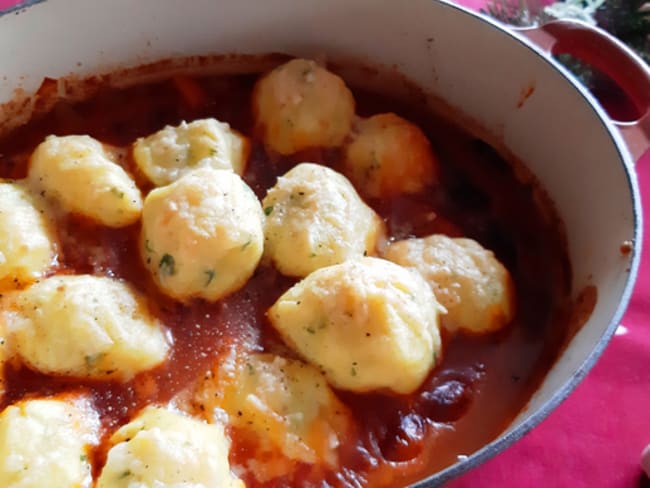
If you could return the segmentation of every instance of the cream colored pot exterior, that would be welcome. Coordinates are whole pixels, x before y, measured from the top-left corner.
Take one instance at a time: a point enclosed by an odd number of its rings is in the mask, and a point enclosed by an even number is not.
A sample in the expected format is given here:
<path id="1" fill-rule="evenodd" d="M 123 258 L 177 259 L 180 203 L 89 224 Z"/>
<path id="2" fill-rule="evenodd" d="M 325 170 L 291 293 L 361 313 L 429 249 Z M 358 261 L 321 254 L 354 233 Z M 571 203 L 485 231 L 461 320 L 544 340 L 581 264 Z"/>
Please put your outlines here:
<path id="1" fill-rule="evenodd" d="M 426 90 L 438 95 L 496 135 L 537 175 L 564 219 L 568 231 L 574 294 L 590 283 L 598 287 L 599 299 L 591 319 L 574 338 L 526 409 L 500 439 L 426 482 L 435 485 L 490 456 L 529 430 L 565 397 L 594 362 L 613 333 L 627 303 L 638 263 L 641 235 L 640 208 L 637 185 L 631 161 L 620 135 L 591 97 L 566 78 L 565 74 L 535 47 L 478 16 L 445 2 L 430 0 L 190 0 L 48 0 L 0 17 L 0 102 L 11 100 L 18 85 L 29 92 L 36 89 L 45 75 L 54 78 L 74 73 L 91 74 L 176 56 L 216 53 L 257 53 L 280 52 L 305 56 L 351 57 L 395 67 Z M 634 251 L 625 257 L 619 250 L 623 241 L 634 241 Z M 517 106 L 531 86 L 535 89 L 522 106 Z"/>

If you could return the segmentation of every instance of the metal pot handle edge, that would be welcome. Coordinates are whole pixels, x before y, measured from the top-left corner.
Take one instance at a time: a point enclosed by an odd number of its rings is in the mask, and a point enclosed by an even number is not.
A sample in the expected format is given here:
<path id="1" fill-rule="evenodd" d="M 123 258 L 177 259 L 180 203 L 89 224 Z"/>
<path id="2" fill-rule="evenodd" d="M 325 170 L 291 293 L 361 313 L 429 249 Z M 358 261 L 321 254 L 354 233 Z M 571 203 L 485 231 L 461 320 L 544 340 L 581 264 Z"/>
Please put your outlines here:
<path id="1" fill-rule="evenodd" d="M 549 55 L 560 54 L 569 54 L 589 64 L 611 78 L 627 95 L 635 105 L 641 115 L 636 121 L 628 122 L 614 121 L 627 145 L 629 151 L 634 160 L 638 161 L 650 147 L 650 69 L 641 58 L 623 43 L 603 30 L 575 20 L 556 20 L 538 27 L 513 28 L 516 32 L 521 33 Z"/>

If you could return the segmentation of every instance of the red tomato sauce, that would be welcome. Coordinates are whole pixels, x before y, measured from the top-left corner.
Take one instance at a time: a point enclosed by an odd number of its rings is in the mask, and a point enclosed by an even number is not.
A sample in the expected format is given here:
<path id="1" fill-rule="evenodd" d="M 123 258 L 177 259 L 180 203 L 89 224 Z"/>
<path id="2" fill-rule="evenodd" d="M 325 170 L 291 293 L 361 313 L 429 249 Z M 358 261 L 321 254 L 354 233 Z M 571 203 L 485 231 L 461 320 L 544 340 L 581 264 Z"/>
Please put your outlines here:
<path id="1" fill-rule="evenodd" d="M 390 236 L 397 239 L 439 232 L 473 238 L 494 252 L 514 276 L 517 298 L 515 321 L 504 331 L 483 337 L 444 337 L 444 359 L 416 393 L 405 396 L 336 392 L 352 413 L 357 427 L 340 449 L 340 468 L 335 471 L 300 463 L 290 476 L 268 482 L 264 486 L 307 486 L 325 479 L 330 486 L 404 485 L 454 463 L 459 455 L 468 455 L 500 434 L 525 405 L 546 371 L 550 368 L 566 335 L 570 271 L 561 230 L 535 200 L 533 184 L 519 183 L 508 163 L 491 146 L 449 121 L 446 116 L 425 111 L 418 102 L 390 98 L 352 85 L 360 116 L 392 111 L 419 125 L 429 138 L 441 164 L 441 183 L 418 194 L 382 200 L 366 200 L 386 221 Z M 103 421 L 105 439 L 147 404 L 163 404 L 190 387 L 231 347 L 287 352 L 265 318 L 265 311 L 294 281 L 263 265 L 241 290 L 214 304 L 197 301 L 184 306 L 160 295 L 141 262 L 137 246 L 140 224 L 121 229 L 104 228 L 77 216 L 67 216 L 57 223 L 61 244 L 58 273 L 91 273 L 124 279 L 146 294 L 153 310 L 173 335 L 173 352 L 161 367 L 139 375 L 127 384 L 55 378 L 14 366 L 7 366 L 7 391 L 2 407 L 25 397 L 53 394 L 70 389 L 89 390 Z M 120 89 L 105 87 L 86 102 L 58 102 L 50 112 L 5 136 L 0 142 L 0 178 L 21 178 L 27 174 L 28 155 L 47 135 L 87 134 L 109 144 L 127 147 L 138 137 L 149 135 L 166 125 L 213 116 L 251 137 L 251 91 L 257 75 L 187 77 Z M 339 150 L 311 150 L 287 159 L 268 155 L 260 142 L 254 139 L 244 178 L 261 199 L 280 175 L 297 162 L 308 160 L 340 168 Z M 231 463 L 242 465 L 251 454 L 251 440 L 232 430 Z M 144 191 L 149 190 L 128 156 L 123 162 Z M 97 475 L 105 457 L 105 445 L 95 453 Z M 248 486 L 258 486 L 253 475 L 243 475 Z"/>

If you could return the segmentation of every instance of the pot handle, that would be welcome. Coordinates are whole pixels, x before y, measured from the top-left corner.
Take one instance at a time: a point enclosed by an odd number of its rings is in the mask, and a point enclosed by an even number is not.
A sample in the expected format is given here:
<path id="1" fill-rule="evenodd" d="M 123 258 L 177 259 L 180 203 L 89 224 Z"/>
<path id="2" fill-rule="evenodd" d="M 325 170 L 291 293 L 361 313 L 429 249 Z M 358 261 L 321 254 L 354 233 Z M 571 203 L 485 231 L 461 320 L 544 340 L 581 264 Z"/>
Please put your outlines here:
<path id="1" fill-rule="evenodd" d="M 549 55 L 562 54 L 569 54 L 589 64 L 611 78 L 626 94 L 634 104 L 641 115 L 638 120 L 630 122 L 612 121 L 618 128 L 626 143 L 633 160 L 638 161 L 650 146 L 650 68 L 627 46 L 603 30 L 575 20 L 557 20 L 538 27 L 514 28 L 515 31 L 521 33 Z"/>

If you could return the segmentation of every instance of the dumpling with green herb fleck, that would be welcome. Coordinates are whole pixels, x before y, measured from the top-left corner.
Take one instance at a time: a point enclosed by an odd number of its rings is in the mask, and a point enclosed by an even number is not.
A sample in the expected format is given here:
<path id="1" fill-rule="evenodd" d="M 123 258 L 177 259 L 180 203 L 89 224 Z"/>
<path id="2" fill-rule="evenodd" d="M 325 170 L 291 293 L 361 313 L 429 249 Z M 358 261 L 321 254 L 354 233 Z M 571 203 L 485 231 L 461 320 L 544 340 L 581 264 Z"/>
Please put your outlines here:
<path id="1" fill-rule="evenodd" d="M 44 276 L 49 269 L 55 264 L 57 251 L 56 234 L 47 213 L 42 207 L 40 199 L 32 194 L 21 183 L 0 182 L 0 292 L 9 289 L 15 289 L 32 282 Z"/>
<path id="2" fill-rule="evenodd" d="M 277 67 L 258 81 L 253 92 L 253 111 L 257 132 L 268 147 L 283 155 L 291 154 L 308 148 L 340 146 L 349 132 L 355 113 L 355 102 L 352 94 L 341 78 L 313 61 L 304 59 L 295 59 Z"/>
<path id="3" fill-rule="evenodd" d="M 109 441 L 112 446 L 108 452 L 106 463 L 97 481 L 97 488 L 244 488 L 244 483 L 231 473 L 228 456 L 230 446 L 221 424 L 209 424 L 174 411 L 158 407 L 147 407 L 137 417 L 114 433 Z"/>
<path id="4" fill-rule="evenodd" d="M 451 238 L 438 233 L 424 238 L 415 238 L 398 241 L 391 244 L 384 253 L 385 258 L 403 266 L 414 268 L 426 279 L 440 303 L 447 308 L 448 314 L 443 317 L 442 322 L 445 328 L 452 332 L 458 330 L 471 334 L 483 334 L 497 331 L 511 322 L 515 312 L 515 291 L 513 282 L 509 272 L 490 250 L 486 249 L 474 240 L 466 238 Z"/>
<path id="5" fill-rule="evenodd" d="M 144 264 L 163 293 L 182 302 L 195 298 L 215 301 L 235 291 L 245 284 L 258 265 L 263 249 L 263 212 L 259 201 L 253 192 L 239 176 L 232 171 L 201 168 L 188 173 L 170 185 L 152 190 L 144 201 L 141 241 L 141 253 Z"/>
<path id="6" fill-rule="evenodd" d="M 244 430 L 255 439 L 255 452 L 250 454 L 258 460 L 253 471 L 260 482 L 289 473 L 297 462 L 337 467 L 338 463 L 338 449 L 352 430 L 351 414 L 331 389 L 322 373 L 316 368 L 299 360 L 268 354 L 244 354 L 233 351 L 229 356 L 220 360 L 200 381 L 193 397 L 194 405 L 198 413 L 204 415 L 208 421 L 215 421 L 216 412 L 227 412 L 231 425 Z"/>
<path id="7" fill-rule="evenodd" d="M 386 113 L 359 120 L 355 125 L 350 142 L 346 145 L 344 153 L 344 171 L 364 195 L 376 198 L 389 197 L 407 193 L 416 193 L 438 180 L 439 165 L 426 136 L 417 126 L 393 113 Z"/>
<path id="8" fill-rule="evenodd" d="M 212 118 L 193 121 L 189 123 L 183 122 L 177 126 L 168 126 L 145 138 L 138 139 L 133 146 L 133 157 L 140 170 L 157 186 L 165 185 L 171 183 L 193 169 L 204 167 L 211 167 L 217 169 L 231 169 L 241 175 L 244 169 L 249 150 L 248 140 L 225 123 Z"/>
<path id="9" fill-rule="evenodd" d="M 117 162 L 116 152 L 111 150 L 98 141 L 86 135 L 71 135 L 62 137 L 49 136 L 36 149 L 31 157 L 28 178 L 34 188 L 47 198 L 57 201 L 66 211 L 88 217 L 104 225 L 117 228 L 132 224 L 139 219 L 142 209 L 142 196 L 134 181 L 129 175 Z"/>
<path id="10" fill-rule="evenodd" d="M 0 329 L 4 328 L 13 353 L 30 368 L 42 373 L 100 380 L 127 381 L 136 374 L 159 365 L 166 359 L 170 346 L 170 341 L 162 324 L 151 314 L 143 296 L 123 282 L 112 278 L 87 275 L 64 275 L 47 278 L 23 290 L 12 292 L 4 295 L 0 304 Z"/>
<path id="11" fill-rule="evenodd" d="M 301 163 L 279 178 L 275 186 L 269 190 L 263 201 L 265 217 L 265 251 L 281 273 L 291 276 L 304 277 L 316 269 L 340 263 L 346 260 L 374 254 L 384 234 L 383 222 L 375 212 L 363 202 L 350 182 L 341 174 L 327 167 L 311 163 Z"/>
<path id="12" fill-rule="evenodd" d="M 283 294 L 267 312 L 269 320 L 288 345 L 308 361 L 321 369 L 331 384 L 337 388 L 359 392 L 388 390 L 400 394 L 408 394 L 418 388 L 441 357 L 441 341 L 439 333 L 439 316 L 444 310 L 437 302 L 430 288 L 421 276 L 413 271 L 382 259 L 367 257 L 320 269 L 312 273 Z"/>
<path id="13" fill-rule="evenodd" d="M 56 397 L 23 400 L 8 407 L 0 414 L 0 486 L 10 488 L 40 488 L 45 487 L 68 488 L 90 488 L 93 484 L 90 451 L 98 442 L 100 424 L 98 416 L 85 395 L 72 394 Z"/>

